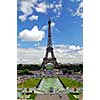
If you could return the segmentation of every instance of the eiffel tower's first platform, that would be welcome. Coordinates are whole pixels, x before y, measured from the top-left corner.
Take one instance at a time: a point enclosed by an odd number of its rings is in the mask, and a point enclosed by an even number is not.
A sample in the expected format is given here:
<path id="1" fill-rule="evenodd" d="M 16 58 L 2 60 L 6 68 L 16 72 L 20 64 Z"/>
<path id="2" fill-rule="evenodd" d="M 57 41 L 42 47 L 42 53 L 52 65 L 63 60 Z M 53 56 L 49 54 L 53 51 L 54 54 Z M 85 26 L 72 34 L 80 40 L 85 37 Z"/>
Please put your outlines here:
<path id="1" fill-rule="evenodd" d="M 51 20 L 49 18 L 48 25 L 48 41 L 46 51 L 45 58 L 44 56 L 43 61 L 41 65 L 43 68 L 46 64 L 50 63 L 53 64 L 56 69 L 58 66 L 58 64 L 54 54 L 52 45 L 51 34 Z M 48 57 L 49 53 L 51 53 L 51 58 Z"/>

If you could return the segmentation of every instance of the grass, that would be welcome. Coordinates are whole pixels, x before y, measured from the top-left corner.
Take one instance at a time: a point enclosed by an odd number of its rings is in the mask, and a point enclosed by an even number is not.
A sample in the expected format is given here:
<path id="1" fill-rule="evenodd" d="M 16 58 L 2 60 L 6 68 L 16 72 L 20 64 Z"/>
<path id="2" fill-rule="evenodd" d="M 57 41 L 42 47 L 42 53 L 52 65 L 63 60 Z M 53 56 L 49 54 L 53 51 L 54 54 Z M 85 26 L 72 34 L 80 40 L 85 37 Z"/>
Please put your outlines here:
<path id="1" fill-rule="evenodd" d="M 83 87 L 83 84 L 79 82 L 76 80 L 75 80 L 68 78 L 60 78 L 63 83 L 66 87 L 72 88 L 76 87 L 75 88 Z"/>
<path id="2" fill-rule="evenodd" d="M 76 80 L 75 80 L 68 78 L 60 78 L 63 83 L 66 87 L 72 88 L 76 87 L 75 88 L 83 87 L 83 84 L 79 82 Z M 69 94 L 71 93 L 67 94 L 70 100 L 79 100 L 79 99 L 74 97 L 73 94 Z"/>
<path id="3" fill-rule="evenodd" d="M 17 92 L 21 92 L 23 90 L 17 90 Z"/>
<path id="4" fill-rule="evenodd" d="M 78 98 L 76 98 L 71 94 L 67 94 L 70 100 L 78 100 Z"/>
<path id="5" fill-rule="evenodd" d="M 36 94 L 33 93 L 30 97 L 29 99 L 35 100 Z"/>
<path id="6" fill-rule="evenodd" d="M 39 82 L 41 78 L 32 78 L 27 80 L 26 80 L 22 83 L 18 84 L 18 88 L 32 88 L 36 86 Z"/>

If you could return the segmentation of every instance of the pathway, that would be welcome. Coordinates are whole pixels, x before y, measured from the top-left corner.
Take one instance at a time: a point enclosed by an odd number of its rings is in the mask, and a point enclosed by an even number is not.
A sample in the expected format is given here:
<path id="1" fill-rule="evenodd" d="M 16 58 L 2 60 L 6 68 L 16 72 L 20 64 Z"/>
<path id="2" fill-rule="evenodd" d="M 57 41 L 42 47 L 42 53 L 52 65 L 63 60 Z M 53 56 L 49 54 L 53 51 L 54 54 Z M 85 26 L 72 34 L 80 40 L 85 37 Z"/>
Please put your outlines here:
<path id="1" fill-rule="evenodd" d="M 39 94 L 37 95 L 35 100 L 69 100 L 68 96 L 65 94 L 62 95 L 62 98 L 61 98 L 57 95 L 44 94 Z"/>

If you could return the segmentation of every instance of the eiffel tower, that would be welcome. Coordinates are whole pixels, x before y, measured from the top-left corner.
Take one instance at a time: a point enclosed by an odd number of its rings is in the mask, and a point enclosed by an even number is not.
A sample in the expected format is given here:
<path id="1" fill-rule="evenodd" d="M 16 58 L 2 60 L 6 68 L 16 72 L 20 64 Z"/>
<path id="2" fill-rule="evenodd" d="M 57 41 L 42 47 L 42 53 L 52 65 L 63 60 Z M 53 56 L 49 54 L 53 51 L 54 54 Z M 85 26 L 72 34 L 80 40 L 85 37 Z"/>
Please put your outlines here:
<path id="1" fill-rule="evenodd" d="M 51 20 L 49 18 L 48 25 L 48 41 L 46 51 L 45 58 L 44 56 L 43 61 L 41 65 L 43 68 L 46 64 L 50 63 L 53 64 L 56 69 L 58 66 L 58 64 L 55 57 L 53 50 L 51 36 Z M 51 58 L 48 57 L 49 53 L 51 53 Z"/>

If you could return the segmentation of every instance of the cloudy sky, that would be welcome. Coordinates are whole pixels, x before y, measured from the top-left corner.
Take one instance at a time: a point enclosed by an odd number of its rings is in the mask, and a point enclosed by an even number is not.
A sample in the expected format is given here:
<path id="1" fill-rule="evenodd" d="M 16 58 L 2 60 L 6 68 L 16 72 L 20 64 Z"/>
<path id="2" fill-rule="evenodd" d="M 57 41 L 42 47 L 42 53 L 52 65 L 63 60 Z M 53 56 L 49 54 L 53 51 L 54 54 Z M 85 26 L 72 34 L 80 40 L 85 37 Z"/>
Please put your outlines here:
<path id="1" fill-rule="evenodd" d="M 61 63 L 81 63 L 82 61 L 83 43 L 82 44 L 83 40 L 82 34 L 83 35 L 82 21 L 83 5 L 83 1 L 81 0 L 18 0 L 17 3 L 17 44 L 18 48 L 17 52 L 18 56 L 18 62 L 16 63 L 29 63 L 27 64 L 34 63 L 41 63 L 43 58 L 45 54 L 45 50 L 47 43 L 47 29 L 48 19 L 51 18 L 52 24 L 51 23 L 52 29 L 52 39 L 55 55 L 57 57 L 57 61 Z"/>

